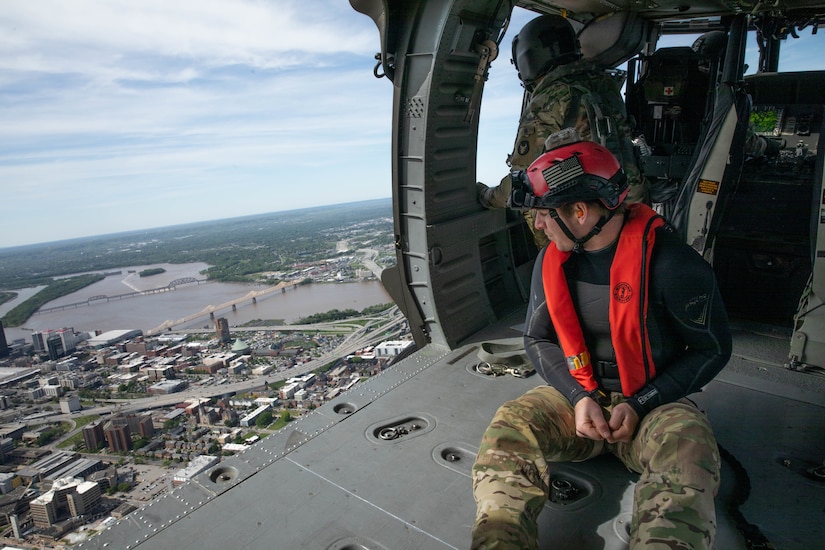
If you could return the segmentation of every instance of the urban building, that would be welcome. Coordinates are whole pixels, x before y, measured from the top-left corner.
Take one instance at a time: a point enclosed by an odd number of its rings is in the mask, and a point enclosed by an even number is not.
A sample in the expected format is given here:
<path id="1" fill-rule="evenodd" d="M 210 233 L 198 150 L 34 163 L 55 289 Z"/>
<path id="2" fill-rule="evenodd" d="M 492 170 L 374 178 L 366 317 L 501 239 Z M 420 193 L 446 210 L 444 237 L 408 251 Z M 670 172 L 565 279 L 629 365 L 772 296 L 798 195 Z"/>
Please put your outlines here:
<path id="1" fill-rule="evenodd" d="M 137 424 L 137 433 L 142 437 L 149 438 L 153 436 L 155 432 L 153 419 L 150 413 L 144 413 L 146 414 L 136 416 Z"/>
<path id="2" fill-rule="evenodd" d="M 126 342 L 124 348 L 127 353 L 136 353 L 151 357 L 156 355 L 155 351 L 157 350 L 159 343 L 155 340 L 147 340 L 143 338 L 136 338 L 136 339 Z"/>
<path id="3" fill-rule="evenodd" d="M 34 400 L 40 399 L 46 395 L 44 389 L 41 387 L 36 387 L 24 393 L 29 399 Z"/>
<path id="4" fill-rule="evenodd" d="M 61 357 L 65 356 L 66 352 L 61 337 L 56 333 L 53 330 L 46 340 L 45 345 L 46 349 L 46 353 L 51 361 L 56 361 Z"/>
<path id="5" fill-rule="evenodd" d="M 46 331 L 37 331 L 32 334 L 32 341 L 34 352 L 39 355 L 43 355 L 47 353 L 47 349 L 46 342 L 48 338 L 53 331 L 48 330 Z"/>
<path id="6" fill-rule="evenodd" d="M 237 353 L 231 352 L 225 353 L 214 354 L 204 358 L 203 363 L 206 367 L 215 368 L 215 371 L 221 368 L 225 368 L 229 366 L 230 362 L 238 357 Z"/>
<path id="7" fill-rule="evenodd" d="M 6 338 L 4 328 L 2 321 L 0 321 L 0 357 L 4 357 L 9 355 L 9 349 Z"/>
<path id="8" fill-rule="evenodd" d="M 148 392 L 155 395 L 160 394 L 169 394 L 179 392 L 186 388 L 187 384 L 185 381 L 177 380 L 165 380 L 149 387 Z"/>
<path id="9" fill-rule="evenodd" d="M 174 368 L 171 366 L 155 366 L 153 367 L 148 367 L 143 369 L 142 372 L 148 376 L 149 380 L 154 381 L 164 380 L 164 379 L 174 377 Z"/>
<path id="10" fill-rule="evenodd" d="M 266 411 L 272 408 L 267 404 L 262 405 L 250 413 L 240 419 L 240 425 L 246 427 L 254 425 L 257 418 Z"/>
<path id="11" fill-rule="evenodd" d="M 68 396 L 60 399 L 59 403 L 60 403 L 61 412 L 67 414 L 82 410 L 79 396 L 75 394 Z"/>
<path id="12" fill-rule="evenodd" d="M 143 437 L 151 437 L 154 433 L 154 427 L 151 415 L 149 412 L 136 415 L 132 414 L 122 416 L 118 416 L 111 418 L 111 425 L 119 427 L 128 426 L 130 433 L 136 433 Z"/>
<path id="13" fill-rule="evenodd" d="M 30 510 L 30 515 L 36 527 L 47 528 L 57 521 L 57 505 L 56 496 L 53 491 L 49 491 L 29 502 Z"/>
<path id="14" fill-rule="evenodd" d="M 207 455 L 199 455 L 190 461 L 185 468 L 177 471 L 173 477 L 173 486 L 176 487 L 192 479 L 193 477 L 209 468 L 220 461 L 219 457 Z"/>
<path id="15" fill-rule="evenodd" d="M 252 373 L 257 376 L 265 376 L 273 371 L 273 367 L 269 365 L 261 365 L 252 369 Z"/>
<path id="16" fill-rule="evenodd" d="M 63 394 L 63 388 L 58 384 L 48 384 L 41 387 L 43 391 L 45 396 L 54 398 L 55 397 L 61 397 Z"/>
<path id="17" fill-rule="evenodd" d="M 289 383 L 283 386 L 279 390 L 279 399 L 284 400 L 292 399 L 294 395 L 297 390 L 303 387 L 298 383 L 294 383 Z"/>
<path id="18" fill-rule="evenodd" d="M 30 512 L 35 526 L 45 529 L 50 527 L 60 519 L 61 515 L 67 514 L 73 517 L 87 513 L 95 508 L 100 502 L 101 491 L 97 483 L 84 481 L 76 478 L 63 478 L 55 481 L 51 489 L 30 502 Z"/>
<path id="19" fill-rule="evenodd" d="M 76 350 L 79 339 L 73 328 L 62 328 L 56 331 L 56 336 L 60 339 L 64 355 L 65 354 L 70 354 Z"/>
<path id="20" fill-rule="evenodd" d="M 77 369 L 79 365 L 77 358 L 68 358 L 58 362 L 55 366 L 55 370 L 61 372 L 66 372 L 73 371 Z"/>
<path id="21" fill-rule="evenodd" d="M 375 347 L 375 353 L 376 357 L 380 358 L 395 357 L 414 345 L 413 341 L 396 340 L 398 341 L 386 341 L 379 344 Z"/>
<path id="22" fill-rule="evenodd" d="M 131 437 L 131 431 L 128 424 L 119 426 L 113 425 L 103 431 L 110 451 L 115 452 L 126 452 L 133 449 L 133 445 Z"/>
<path id="23" fill-rule="evenodd" d="M 63 469 L 80 458 L 79 453 L 64 451 L 58 451 L 49 454 L 27 466 L 20 469 L 18 473 L 25 482 L 35 481 L 39 481 L 58 471 Z"/>
<path id="24" fill-rule="evenodd" d="M 8 473 L 0 473 L 0 493 L 4 494 L 4 495 L 9 493 L 22 484 L 20 477 L 14 472 L 10 472 Z"/>
<path id="25" fill-rule="evenodd" d="M 105 468 L 104 463 L 100 460 L 93 458 L 78 458 L 78 459 L 66 465 L 62 468 L 45 477 L 44 480 L 49 481 L 54 481 L 63 478 L 79 478 L 86 479 L 90 474 Z"/>
<path id="26" fill-rule="evenodd" d="M 239 356 L 247 355 L 251 355 L 250 346 L 246 342 L 241 339 L 237 339 L 233 344 L 231 351 L 235 354 Z"/>
<path id="27" fill-rule="evenodd" d="M 14 442 L 12 438 L 8 437 L 0 438 L 0 464 L 5 464 L 6 460 L 6 457 L 10 455 L 14 449 Z"/>
<path id="28" fill-rule="evenodd" d="M 88 513 L 93 510 L 101 501 L 101 490 L 99 484 L 89 481 L 84 481 L 77 484 L 75 491 L 68 494 L 67 499 L 68 510 L 70 516 L 75 517 Z"/>
<path id="29" fill-rule="evenodd" d="M 85 480 L 97 483 L 102 491 L 105 491 L 111 487 L 117 487 L 119 478 L 116 466 L 111 465 L 104 470 L 100 470 L 92 473 L 87 476 Z"/>
<path id="30" fill-rule="evenodd" d="M 142 329 L 134 329 L 132 330 L 116 330 L 108 331 L 90 338 L 86 343 L 91 347 L 97 349 L 107 347 L 123 341 L 143 335 Z"/>
<path id="31" fill-rule="evenodd" d="M 37 377 L 40 373 L 40 368 L 25 368 L 13 374 L 10 374 L 0 379 L 0 387 L 7 387 L 19 384 L 24 384 L 29 380 Z"/>
<path id="32" fill-rule="evenodd" d="M 90 423 L 82 428 L 83 437 L 87 452 L 94 452 L 98 449 L 106 442 L 103 425 L 103 421 L 99 420 Z"/>
<path id="33" fill-rule="evenodd" d="M 226 318 L 221 317 L 216 320 L 216 333 L 218 338 L 221 343 L 228 343 L 231 339 L 228 321 Z"/>
<path id="34" fill-rule="evenodd" d="M 0 438 L 21 439 L 23 434 L 26 430 L 27 426 L 21 423 L 15 423 L 13 424 L 7 424 L 0 426 Z"/>

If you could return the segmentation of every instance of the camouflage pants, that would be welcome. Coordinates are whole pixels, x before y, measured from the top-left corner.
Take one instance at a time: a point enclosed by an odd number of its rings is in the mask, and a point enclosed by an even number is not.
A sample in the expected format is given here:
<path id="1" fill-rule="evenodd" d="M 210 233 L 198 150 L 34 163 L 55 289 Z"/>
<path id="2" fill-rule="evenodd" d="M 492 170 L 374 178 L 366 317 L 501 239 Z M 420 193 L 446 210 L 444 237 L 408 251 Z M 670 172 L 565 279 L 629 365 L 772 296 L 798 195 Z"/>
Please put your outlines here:
<path id="1" fill-rule="evenodd" d="M 630 548 L 701 549 L 712 547 L 716 529 L 714 498 L 720 479 L 720 458 L 710 425 L 704 415 L 690 404 L 679 402 L 659 407 L 643 418 L 631 443 L 609 444 L 578 437 L 575 432 L 574 411 L 568 400 L 550 386 L 540 386 L 501 406 L 484 434 L 473 470 L 473 493 L 478 506 L 473 531 L 472 549 L 529 549 L 538 547 L 537 518 L 549 495 L 550 463 L 585 460 L 606 452 L 614 453 L 629 469 L 641 474 L 635 489 Z M 613 394 L 611 403 L 603 405 L 606 414 L 624 398 L 619 394 Z"/>

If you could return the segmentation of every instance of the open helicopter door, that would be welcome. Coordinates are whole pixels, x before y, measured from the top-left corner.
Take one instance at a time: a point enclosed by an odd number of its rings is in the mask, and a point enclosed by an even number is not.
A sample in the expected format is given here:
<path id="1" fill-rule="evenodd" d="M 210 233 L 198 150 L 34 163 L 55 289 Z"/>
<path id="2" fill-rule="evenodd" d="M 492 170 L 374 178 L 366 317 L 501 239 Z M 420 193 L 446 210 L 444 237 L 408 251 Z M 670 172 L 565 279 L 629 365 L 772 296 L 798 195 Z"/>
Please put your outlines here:
<path id="1" fill-rule="evenodd" d="M 490 64 L 495 59 L 512 6 L 500 1 L 458 2 L 351 0 L 352 7 L 374 19 L 382 38 L 380 60 L 385 74 L 393 83 L 393 207 L 397 264 L 382 273 L 382 283 L 406 316 L 417 345 L 436 344 L 452 348 L 523 304 L 524 300 L 517 276 L 518 259 L 513 254 L 505 209 L 485 210 L 476 199 L 476 149 L 481 96 Z"/>

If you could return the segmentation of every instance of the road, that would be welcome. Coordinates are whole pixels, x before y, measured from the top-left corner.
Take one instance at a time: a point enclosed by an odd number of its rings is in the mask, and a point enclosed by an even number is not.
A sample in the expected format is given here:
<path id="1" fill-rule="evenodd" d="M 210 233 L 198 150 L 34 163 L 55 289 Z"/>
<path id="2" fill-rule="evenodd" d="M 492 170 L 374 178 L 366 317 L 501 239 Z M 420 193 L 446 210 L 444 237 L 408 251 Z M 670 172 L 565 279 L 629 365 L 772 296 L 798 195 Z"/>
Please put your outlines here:
<path id="1" fill-rule="evenodd" d="M 388 340 L 395 339 L 401 336 L 405 319 L 397 307 L 393 307 L 385 318 L 370 321 L 363 326 L 353 324 L 352 319 L 341 324 L 359 326 L 332 351 L 320 357 L 282 372 L 273 373 L 252 379 L 219 385 L 191 388 L 177 393 L 126 400 L 110 400 L 109 404 L 83 409 L 82 415 L 104 415 L 116 413 L 130 413 L 173 406 L 190 399 L 215 397 L 230 393 L 241 394 L 257 388 L 262 388 L 265 384 L 298 376 L 317 369 L 339 358 L 349 355 L 362 348 Z M 74 414 L 60 414 L 48 417 L 50 421 L 59 420 L 71 421 L 78 415 Z M 306 330 L 318 330 L 322 326 L 333 327 L 335 323 L 326 323 L 322 325 L 306 325 Z M 278 330 L 274 327 L 261 327 L 267 330 Z M 295 328 L 291 326 L 285 328 Z"/>
<path id="2" fill-rule="evenodd" d="M 380 282 L 381 279 L 381 272 L 384 270 L 374 261 L 378 254 L 378 251 L 374 249 L 360 249 L 357 251 L 364 254 L 363 261 L 365 265 L 375 276 Z"/>

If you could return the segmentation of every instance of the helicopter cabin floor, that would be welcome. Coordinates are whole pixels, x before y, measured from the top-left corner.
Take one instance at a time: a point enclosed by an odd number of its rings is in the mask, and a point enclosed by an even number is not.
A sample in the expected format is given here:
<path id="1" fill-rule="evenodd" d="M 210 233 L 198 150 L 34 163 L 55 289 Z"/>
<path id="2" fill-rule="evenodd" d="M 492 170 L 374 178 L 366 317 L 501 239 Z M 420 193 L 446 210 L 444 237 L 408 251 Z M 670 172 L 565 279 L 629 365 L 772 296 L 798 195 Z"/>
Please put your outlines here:
<path id="1" fill-rule="evenodd" d="M 430 344 L 259 442 L 104 529 L 101 534 L 82 543 L 76 548 L 169 548 L 199 550 L 215 548 L 315 548 L 329 550 L 467 549 L 475 510 L 471 489 L 471 467 L 483 432 L 499 405 L 542 382 L 539 377 L 486 376 L 475 371 L 480 342 L 519 337 L 523 313 L 517 311 L 486 329 L 456 349 Z M 723 460 L 723 480 L 717 499 L 718 532 L 715 547 L 720 550 L 747 548 L 728 505 L 741 501 L 740 514 L 780 550 L 820 549 L 825 538 L 825 485 L 806 473 L 825 459 L 825 378 L 784 369 L 789 335 L 768 326 L 735 323 L 734 357 L 720 375 L 693 399 L 709 416 L 720 444 L 733 458 Z M 545 507 L 539 519 L 541 548 L 572 549 L 626 549 L 635 478 L 613 456 L 604 456 L 586 462 L 556 464 L 551 475 L 560 492 Z"/>

